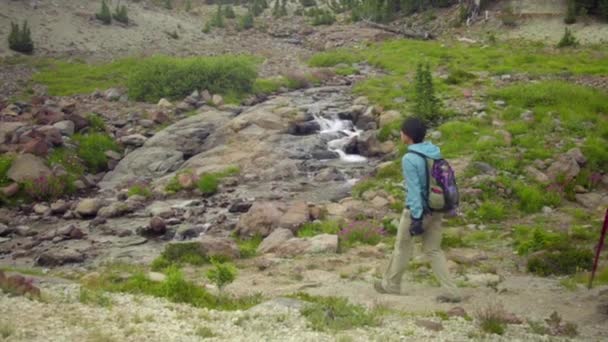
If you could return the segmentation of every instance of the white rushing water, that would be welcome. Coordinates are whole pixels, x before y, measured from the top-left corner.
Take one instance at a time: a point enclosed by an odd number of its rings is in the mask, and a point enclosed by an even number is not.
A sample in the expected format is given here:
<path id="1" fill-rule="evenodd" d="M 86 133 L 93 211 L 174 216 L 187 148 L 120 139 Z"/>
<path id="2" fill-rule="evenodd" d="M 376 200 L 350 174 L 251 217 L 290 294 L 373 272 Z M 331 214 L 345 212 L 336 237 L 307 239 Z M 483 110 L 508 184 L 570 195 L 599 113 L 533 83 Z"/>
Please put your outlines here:
<path id="1" fill-rule="evenodd" d="M 320 113 L 320 109 L 313 105 L 309 109 L 315 120 L 320 126 L 320 134 L 328 134 L 341 133 L 343 137 L 329 141 L 328 144 L 328 149 L 333 152 L 337 153 L 342 161 L 356 163 L 366 162 L 368 159 L 360 155 L 352 154 L 347 154 L 344 150 L 345 146 L 354 138 L 358 136 L 362 131 L 356 128 L 352 121 L 346 120 L 342 120 L 337 116 L 330 118 L 323 117 Z"/>

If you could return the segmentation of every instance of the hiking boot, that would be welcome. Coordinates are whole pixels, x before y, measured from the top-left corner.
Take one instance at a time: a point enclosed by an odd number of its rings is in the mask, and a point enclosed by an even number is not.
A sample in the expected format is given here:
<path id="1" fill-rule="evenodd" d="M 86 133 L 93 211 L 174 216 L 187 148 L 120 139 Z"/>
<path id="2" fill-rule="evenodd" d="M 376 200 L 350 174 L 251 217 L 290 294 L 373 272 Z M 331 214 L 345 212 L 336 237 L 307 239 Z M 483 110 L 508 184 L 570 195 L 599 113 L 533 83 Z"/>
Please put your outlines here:
<path id="1" fill-rule="evenodd" d="M 388 289 L 383 285 L 382 281 L 375 281 L 374 284 L 374 289 L 379 293 L 384 294 L 388 294 L 401 295 L 401 291 L 396 289 Z"/>
<path id="2" fill-rule="evenodd" d="M 458 303 L 462 301 L 462 300 L 461 296 L 454 294 L 443 294 L 436 297 L 436 300 L 441 303 Z"/>

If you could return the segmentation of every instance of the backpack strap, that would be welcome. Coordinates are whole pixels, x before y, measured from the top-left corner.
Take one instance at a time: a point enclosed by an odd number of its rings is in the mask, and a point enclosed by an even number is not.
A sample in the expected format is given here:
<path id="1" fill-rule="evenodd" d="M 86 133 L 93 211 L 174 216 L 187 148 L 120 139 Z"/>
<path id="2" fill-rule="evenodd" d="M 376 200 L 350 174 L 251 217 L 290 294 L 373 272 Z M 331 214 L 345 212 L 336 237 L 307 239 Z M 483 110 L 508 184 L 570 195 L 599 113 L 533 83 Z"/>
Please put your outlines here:
<path id="1" fill-rule="evenodd" d="M 426 186 L 424 192 L 424 206 L 423 211 L 424 213 L 428 213 L 432 212 L 432 211 L 428 204 L 429 195 L 430 181 L 430 172 L 428 164 L 428 156 L 416 151 L 408 150 L 408 153 L 411 153 L 423 158 L 425 167 L 426 182 Z"/>

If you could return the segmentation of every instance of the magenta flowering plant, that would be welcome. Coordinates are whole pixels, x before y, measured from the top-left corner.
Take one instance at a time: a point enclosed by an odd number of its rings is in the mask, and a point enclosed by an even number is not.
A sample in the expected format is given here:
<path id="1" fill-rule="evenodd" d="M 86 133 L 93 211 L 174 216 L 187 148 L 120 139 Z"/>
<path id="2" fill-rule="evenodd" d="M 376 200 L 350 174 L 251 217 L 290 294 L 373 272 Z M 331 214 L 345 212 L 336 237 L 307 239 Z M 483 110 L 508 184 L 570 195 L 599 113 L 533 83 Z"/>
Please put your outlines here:
<path id="1" fill-rule="evenodd" d="M 71 188 L 71 185 L 66 177 L 59 177 L 51 175 L 47 176 L 41 176 L 37 178 L 25 181 L 23 184 L 23 188 L 25 193 L 30 199 L 39 201 L 46 200 L 51 200 L 59 198 Z"/>
<path id="2" fill-rule="evenodd" d="M 361 243 L 371 245 L 377 245 L 387 233 L 380 223 L 373 221 L 353 221 L 340 230 L 339 235 L 340 241 L 347 246 L 351 246 L 357 243 Z"/>

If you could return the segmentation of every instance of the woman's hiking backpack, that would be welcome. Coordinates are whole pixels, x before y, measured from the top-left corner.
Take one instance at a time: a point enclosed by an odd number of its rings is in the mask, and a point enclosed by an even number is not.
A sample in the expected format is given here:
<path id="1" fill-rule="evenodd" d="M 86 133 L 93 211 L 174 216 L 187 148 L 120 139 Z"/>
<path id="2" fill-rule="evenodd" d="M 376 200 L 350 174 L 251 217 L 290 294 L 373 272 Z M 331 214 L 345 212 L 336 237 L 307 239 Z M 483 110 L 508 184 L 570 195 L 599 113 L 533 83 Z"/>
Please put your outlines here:
<path id="1" fill-rule="evenodd" d="M 432 159 L 421 153 L 414 151 L 409 151 L 425 159 L 426 165 L 426 185 L 427 183 L 426 203 L 427 207 L 433 212 L 441 212 L 455 215 L 459 204 L 459 194 L 453 169 L 445 159 Z"/>

